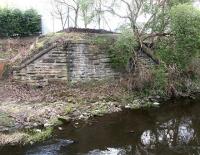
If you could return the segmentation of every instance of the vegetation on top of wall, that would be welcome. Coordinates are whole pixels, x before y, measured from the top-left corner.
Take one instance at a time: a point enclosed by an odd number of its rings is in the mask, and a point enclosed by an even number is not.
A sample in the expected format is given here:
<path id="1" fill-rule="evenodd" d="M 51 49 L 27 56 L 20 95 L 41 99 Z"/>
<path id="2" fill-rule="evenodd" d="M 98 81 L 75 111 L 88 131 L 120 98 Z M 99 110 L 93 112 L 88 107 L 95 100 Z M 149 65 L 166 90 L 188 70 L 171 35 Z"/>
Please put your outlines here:
<path id="1" fill-rule="evenodd" d="M 106 51 L 109 55 L 111 60 L 112 67 L 115 69 L 120 70 L 125 70 L 129 61 L 129 58 L 134 54 L 135 50 L 135 47 L 136 49 L 138 45 L 136 40 L 134 37 L 133 33 L 130 29 L 126 29 L 124 28 L 121 32 L 120 34 L 119 34 L 114 38 L 107 36 L 98 36 L 94 38 L 93 37 L 92 43 L 97 45 L 102 48 L 106 49 Z"/>
<path id="2" fill-rule="evenodd" d="M 9 37 L 22 36 L 22 37 L 26 36 L 37 35 L 41 33 L 41 17 L 34 9 L 30 9 L 25 11 L 22 11 L 18 9 L 3 8 L 0 8 L 0 37 Z"/>
<path id="3" fill-rule="evenodd" d="M 160 61 L 160 65 L 158 65 L 149 70 L 147 69 L 139 63 L 137 64 L 138 70 L 128 75 L 128 80 L 127 84 L 128 88 L 134 90 L 134 89 L 142 91 L 149 95 L 151 94 L 163 96 L 177 96 L 190 93 L 193 89 L 198 88 L 200 83 L 196 80 L 200 78 L 200 72 L 197 66 L 200 65 L 200 22 L 200 11 L 191 5 L 187 3 L 183 4 L 173 5 L 173 6 L 169 12 L 169 16 L 170 20 L 169 27 L 170 35 L 159 38 L 156 42 L 153 49 L 156 57 L 158 57 Z M 98 38 L 94 41 L 98 44 L 105 47 L 110 55 L 113 67 L 121 70 L 125 70 L 130 59 L 136 55 L 136 51 L 139 46 L 138 41 L 133 32 L 129 29 L 125 29 L 118 36 L 114 43 L 110 44 L 105 38 Z M 148 82 L 148 86 L 144 84 Z"/>
<path id="4" fill-rule="evenodd" d="M 138 44 L 135 38 L 134 37 L 133 32 L 129 29 L 125 29 L 121 31 L 123 32 L 118 36 L 118 37 L 116 41 L 111 47 L 108 53 L 110 54 L 111 60 L 112 63 L 114 68 L 122 69 L 126 69 L 128 63 L 130 58 L 135 55 L 135 48 L 137 48 Z"/>

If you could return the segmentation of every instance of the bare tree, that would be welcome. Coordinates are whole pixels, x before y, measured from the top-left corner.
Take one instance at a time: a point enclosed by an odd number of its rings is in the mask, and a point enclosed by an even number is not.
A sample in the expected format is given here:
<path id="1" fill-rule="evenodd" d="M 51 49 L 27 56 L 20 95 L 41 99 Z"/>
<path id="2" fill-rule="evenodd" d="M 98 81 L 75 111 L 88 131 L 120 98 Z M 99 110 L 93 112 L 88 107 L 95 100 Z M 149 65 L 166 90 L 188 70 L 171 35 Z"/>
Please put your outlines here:
<path id="1" fill-rule="evenodd" d="M 72 10 L 74 14 L 75 15 L 72 15 L 68 18 L 72 19 L 72 20 L 74 23 L 74 27 L 77 28 L 78 26 L 78 20 L 80 9 L 80 0 L 58 0 L 56 1 L 62 5 L 66 6 L 68 9 L 70 13 L 71 11 L 69 10 Z M 74 18 L 71 17 L 73 16 Z"/>
<path id="2" fill-rule="evenodd" d="M 53 32 L 55 32 L 55 21 L 54 17 L 55 19 L 54 14 L 53 12 L 49 13 L 51 14 L 52 20 L 52 24 Z"/>
<path id="3" fill-rule="evenodd" d="M 95 12 L 94 5 L 95 3 L 94 2 L 96 1 L 92 0 L 80 0 L 80 14 L 82 17 L 84 23 L 84 27 L 87 28 L 88 24 L 90 24 L 93 20 L 95 16 Z"/>
<path id="4" fill-rule="evenodd" d="M 69 26 L 69 8 L 68 6 L 66 10 L 66 6 L 64 6 L 58 1 L 60 0 L 53 0 L 52 3 L 53 8 L 53 12 L 51 12 L 51 15 L 60 20 L 63 31 L 64 30 L 66 26 L 67 20 L 68 22 L 68 28 Z"/>
<path id="5" fill-rule="evenodd" d="M 99 30 L 101 27 L 102 17 L 103 19 L 102 15 L 104 11 L 102 10 L 103 4 L 102 5 L 103 1 L 101 0 L 96 0 L 95 3 L 96 6 L 95 9 L 97 20 Z"/>

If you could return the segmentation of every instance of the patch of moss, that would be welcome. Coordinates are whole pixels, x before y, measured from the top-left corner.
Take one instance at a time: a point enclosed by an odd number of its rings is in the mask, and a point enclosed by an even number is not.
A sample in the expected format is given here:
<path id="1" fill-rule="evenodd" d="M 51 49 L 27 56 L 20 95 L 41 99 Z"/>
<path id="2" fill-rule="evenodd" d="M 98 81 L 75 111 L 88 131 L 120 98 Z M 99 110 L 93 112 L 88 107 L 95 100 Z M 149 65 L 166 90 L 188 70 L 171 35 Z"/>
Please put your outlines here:
<path id="1" fill-rule="evenodd" d="M 65 109 L 65 115 L 70 114 L 73 110 L 73 105 L 72 104 L 68 104 L 66 108 Z"/>
<path id="2" fill-rule="evenodd" d="M 35 46 L 36 50 L 40 50 L 44 48 L 45 41 L 40 41 L 42 42 L 37 42 Z"/>
<path id="3" fill-rule="evenodd" d="M 108 113 L 109 109 L 108 105 L 104 103 L 98 103 L 92 110 L 91 108 L 91 112 L 90 112 L 92 116 L 102 116 L 106 113 Z"/>
<path id="4" fill-rule="evenodd" d="M 8 53 L 3 51 L 0 51 L 0 58 L 3 59 L 7 57 L 8 55 Z"/>
<path id="5" fill-rule="evenodd" d="M 26 133 L 20 132 L 13 132 L 15 133 L 8 134 L 0 133 L 0 146 L 9 145 L 14 145 L 23 144 L 23 142 L 26 138 L 28 135 Z"/>
<path id="6" fill-rule="evenodd" d="M 52 126 L 58 126 L 63 124 L 62 121 L 61 122 L 58 118 L 54 118 L 52 119 L 47 123 L 50 124 Z"/>
<path id="7" fill-rule="evenodd" d="M 20 144 L 25 145 L 32 144 L 43 141 L 51 137 L 52 136 L 53 128 L 47 128 L 43 130 L 37 130 L 35 129 L 23 132 L 16 132 L 8 134 L 6 134 L 0 133 L 0 144 L 1 146 L 8 145 L 16 145 Z"/>
<path id="8" fill-rule="evenodd" d="M 31 144 L 43 141 L 51 137 L 52 136 L 53 128 L 49 127 L 50 128 L 47 128 L 43 130 L 39 131 L 35 130 L 28 131 L 28 133 L 25 139 L 24 144 Z"/>
<path id="9" fill-rule="evenodd" d="M 0 122 L 1 126 L 10 127 L 14 125 L 14 122 L 12 118 L 8 116 L 9 115 L 3 112 L 0 112 Z"/>

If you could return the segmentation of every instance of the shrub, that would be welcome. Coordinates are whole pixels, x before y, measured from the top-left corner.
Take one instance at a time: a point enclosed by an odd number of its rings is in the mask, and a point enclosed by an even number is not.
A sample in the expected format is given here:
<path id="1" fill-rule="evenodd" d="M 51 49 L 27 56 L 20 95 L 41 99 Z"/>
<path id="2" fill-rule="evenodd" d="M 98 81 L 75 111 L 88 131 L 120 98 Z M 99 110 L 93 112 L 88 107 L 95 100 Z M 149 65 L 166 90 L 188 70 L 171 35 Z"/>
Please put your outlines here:
<path id="1" fill-rule="evenodd" d="M 28 36 L 38 34 L 41 32 L 41 17 L 35 10 L 31 9 L 25 11 L 25 12 L 18 10 L 20 9 L 15 9 L 3 8 L 5 9 L 0 9 L 0 37 L 4 37 L 23 36 Z"/>
<path id="2" fill-rule="evenodd" d="M 200 48 L 200 10 L 197 9 L 190 5 L 186 4 L 179 4 L 181 5 L 174 6 L 171 11 L 171 28 L 173 36 L 171 37 L 162 39 L 157 45 L 157 53 L 161 60 L 165 62 L 167 65 L 171 65 L 176 64 L 180 70 L 186 70 L 194 58 L 199 54 Z"/>
<path id="3" fill-rule="evenodd" d="M 197 9 L 190 5 L 185 4 L 181 4 L 172 8 L 171 15 L 171 26 L 173 34 L 174 34 L 176 43 L 175 44 L 176 51 L 176 55 L 178 63 L 177 65 L 184 69 L 190 64 L 192 59 L 196 56 L 200 49 L 200 10 Z"/>
<path id="4" fill-rule="evenodd" d="M 153 78 L 153 74 L 151 70 L 151 69 L 141 66 L 137 67 L 139 68 L 139 72 L 136 74 L 134 75 L 136 76 L 129 77 L 129 79 L 133 78 L 132 81 L 133 81 L 131 87 L 133 90 L 140 91 L 144 91 L 150 88 L 152 85 L 154 79 Z"/>
<path id="5" fill-rule="evenodd" d="M 174 6 L 171 11 L 171 28 L 173 36 L 174 37 L 168 38 L 166 38 L 159 43 L 158 49 L 158 54 L 163 61 L 168 65 L 176 64 L 177 65 L 179 69 L 183 70 L 183 71 L 187 69 L 189 65 L 195 57 L 199 54 L 200 48 L 200 10 L 197 9 L 190 5 L 186 4 L 179 4 L 181 5 Z"/>
<path id="6" fill-rule="evenodd" d="M 173 36 L 169 37 L 162 38 L 157 44 L 157 49 L 156 53 L 161 60 L 167 66 L 168 80 L 166 90 L 168 95 L 172 96 L 184 92 L 189 92 L 191 88 L 192 82 L 200 78 L 200 73 L 199 69 L 200 59 L 199 60 L 200 52 L 200 10 L 199 10 L 188 4 L 180 4 L 172 7 L 170 15 L 171 21 L 170 26 Z"/>
<path id="7" fill-rule="evenodd" d="M 111 58 L 111 62 L 112 62 L 114 68 L 123 69 L 123 70 L 126 69 L 127 65 L 129 61 L 129 59 L 133 57 L 135 48 L 139 45 L 138 44 L 136 40 L 132 31 L 127 29 L 126 29 L 122 31 L 122 32 L 119 36 L 114 44 L 110 49 L 109 52 Z"/>
<path id="8" fill-rule="evenodd" d="M 168 76 L 166 68 L 162 65 L 160 66 L 156 66 L 153 70 L 153 82 L 151 90 L 152 89 L 155 93 L 156 91 L 156 94 L 162 95 L 166 95 L 166 91 L 168 79 Z"/>

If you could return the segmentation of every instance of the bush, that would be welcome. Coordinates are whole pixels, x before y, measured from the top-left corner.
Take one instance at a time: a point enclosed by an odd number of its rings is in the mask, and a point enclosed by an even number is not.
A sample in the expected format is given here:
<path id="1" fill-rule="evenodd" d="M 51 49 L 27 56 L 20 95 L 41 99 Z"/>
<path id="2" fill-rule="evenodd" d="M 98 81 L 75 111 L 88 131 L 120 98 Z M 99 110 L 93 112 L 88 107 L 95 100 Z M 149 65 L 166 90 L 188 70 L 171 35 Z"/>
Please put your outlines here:
<path id="1" fill-rule="evenodd" d="M 199 63 L 200 65 L 200 10 L 199 10 L 188 4 L 180 4 L 172 7 L 170 14 L 171 21 L 170 22 L 170 28 L 172 32 L 172 36 L 163 38 L 157 42 L 156 47 L 157 49 L 156 54 L 160 59 L 162 63 L 166 65 L 167 71 L 167 86 L 165 87 L 167 95 L 171 96 L 175 96 L 179 95 L 183 93 L 190 93 L 193 88 L 193 83 L 196 83 L 197 87 L 199 85 L 198 80 L 200 76 Z M 163 73 L 158 73 L 157 81 L 156 84 L 165 86 L 159 80 L 166 81 L 166 76 L 162 77 Z"/>
<path id="2" fill-rule="evenodd" d="M 5 9 L 0 9 L 0 37 L 4 37 L 23 36 L 28 36 L 38 34 L 41 32 L 41 17 L 35 10 L 31 9 L 27 10 L 24 12 L 23 12 L 18 9 L 13 9 L 3 8 Z"/>
<path id="3" fill-rule="evenodd" d="M 184 4 L 180 5 L 179 5 L 172 8 L 171 15 L 172 31 L 175 36 L 176 45 L 176 55 L 178 59 L 179 66 L 185 69 L 191 62 L 191 61 L 196 55 L 199 52 L 200 48 L 200 10 L 197 9 L 190 5 Z"/>
<path id="4" fill-rule="evenodd" d="M 187 70 L 188 67 L 196 56 L 199 55 L 200 47 L 200 10 L 199 10 L 195 8 L 191 5 L 185 4 L 179 4 L 181 5 L 174 6 L 171 11 L 171 28 L 173 36 L 174 37 L 166 38 L 158 44 L 158 54 L 162 61 L 163 60 L 167 65 L 171 65 L 175 64 L 183 71 Z"/>
<path id="5" fill-rule="evenodd" d="M 110 48 L 109 53 L 111 58 L 111 62 L 112 62 L 114 68 L 122 69 L 122 70 L 126 69 L 128 63 L 130 58 L 132 58 L 134 54 L 135 49 L 138 45 L 137 41 L 136 40 L 132 31 L 127 29 L 125 30 L 123 30 L 119 37 L 117 39 L 113 46 Z"/>

